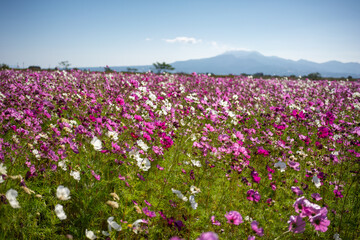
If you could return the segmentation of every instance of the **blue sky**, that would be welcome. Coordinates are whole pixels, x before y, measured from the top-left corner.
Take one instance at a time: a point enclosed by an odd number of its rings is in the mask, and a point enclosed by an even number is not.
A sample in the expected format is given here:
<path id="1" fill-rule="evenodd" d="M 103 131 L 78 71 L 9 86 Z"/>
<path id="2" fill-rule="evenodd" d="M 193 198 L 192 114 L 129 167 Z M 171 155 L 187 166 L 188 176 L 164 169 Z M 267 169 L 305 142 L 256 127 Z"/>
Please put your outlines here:
<path id="1" fill-rule="evenodd" d="M 304 0 L 300 1 L 280 0 L 185 0 L 178 1 L 172 0 L 120 0 L 116 1 L 44 0 L 5 0 L 1 1 L 0 18 L 2 25 L 0 40 L 0 63 L 23 66 L 36 65 L 43 67 L 56 67 L 60 61 L 67 60 L 74 66 L 82 67 L 89 66 L 114 66 L 151 64 L 157 61 L 173 62 L 179 60 L 195 59 L 214 56 L 229 50 L 255 50 L 267 56 L 277 56 L 293 60 L 304 59 L 319 62 L 334 60 L 345 62 L 360 62 L 360 0 Z"/>

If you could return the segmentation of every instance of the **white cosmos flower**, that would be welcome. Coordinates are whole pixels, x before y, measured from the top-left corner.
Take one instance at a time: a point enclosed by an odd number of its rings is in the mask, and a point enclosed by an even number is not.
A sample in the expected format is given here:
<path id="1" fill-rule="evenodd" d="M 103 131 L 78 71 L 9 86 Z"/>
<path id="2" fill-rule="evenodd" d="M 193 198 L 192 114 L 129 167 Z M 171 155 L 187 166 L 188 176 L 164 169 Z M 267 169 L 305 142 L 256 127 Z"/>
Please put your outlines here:
<path id="1" fill-rule="evenodd" d="M 112 140 L 117 141 L 118 139 L 118 133 L 114 131 L 108 131 L 106 135 Z"/>
<path id="2" fill-rule="evenodd" d="M 86 229 L 85 234 L 86 232 L 86 237 L 89 239 L 93 240 L 97 238 L 97 237 L 94 233 L 93 231 L 89 230 Z"/>
<path id="3" fill-rule="evenodd" d="M 7 167 L 2 164 L 4 163 L 0 163 L 0 175 L 7 175 Z"/>
<path id="4" fill-rule="evenodd" d="M 137 143 L 140 148 L 146 152 L 149 148 L 142 140 L 138 140 Z"/>
<path id="5" fill-rule="evenodd" d="M 132 225 L 134 233 L 136 233 L 137 234 L 141 226 L 140 223 L 141 223 L 145 222 L 141 219 L 139 219 L 135 221 Z"/>
<path id="6" fill-rule="evenodd" d="M 312 179 L 312 181 L 317 189 L 318 188 L 321 186 L 321 182 L 319 178 L 318 178 L 315 174 Z"/>
<path id="7" fill-rule="evenodd" d="M 64 170 L 65 171 L 67 171 L 67 165 L 66 164 L 67 160 L 63 160 L 59 162 L 58 161 L 58 166 Z"/>
<path id="8" fill-rule="evenodd" d="M 71 176 L 75 179 L 75 180 L 80 181 L 81 177 L 80 176 L 80 172 L 79 171 L 71 170 L 70 175 Z"/>
<path id="9" fill-rule="evenodd" d="M 191 162 L 194 166 L 199 167 L 201 167 L 202 166 L 200 162 L 201 161 L 191 160 Z"/>
<path id="10" fill-rule="evenodd" d="M 151 167 L 151 165 L 150 161 L 146 158 L 142 159 L 140 158 L 138 159 L 137 160 L 137 164 L 140 169 L 144 171 L 148 171 Z"/>
<path id="11" fill-rule="evenodd" d="M 67 217 L 63 209 L 63 206 L 61 204 L 57 204 L 55 207 L 55 212 L 57 216 L 60 220 L 65 220 Z"/>
<path id="12" fill-rule="evenodd" d="M 186 202 L 188 200 L 187 197 L 186 197 L 178 190 L 171 188 L 173 189 L 171 189 L 173 193 L 174 193 L 181 199 Z"/>
<path id="13" fill-rule="evenodd" d="M 41 157 L 38 150 L 34 149 L 35 150 L 32 150 L 33 155 L 34 154 L 37 159 L 41 159 L 39 158 Z"/>
<path id="14" fill-rule="evenodd" d="M 0 175 L 0 183 L 3 183 L 4 181 L 3 177 Z"/>
<path id="15" fill-rule="evenodd" d="M 9 189 L 6 193 L 6 197 L 10 204 L 13 208 L 21 208 L 18 201 L 17 200 L 18 193 L 17 191 L 13 189 Z"/>
<path id="16" fill-rule="evenodd" d="M 199 193 L 202 191 L 200 189 L 192 185 L 190 188 L 191 194 L 195 194 L 194 195 Z"/>
<path id="17" fill-rule="evenodd" d="M 121 231 L 122 229 L 121 225 L 120 225 L 114 221 L 114 217 L 110 217 L 107 219 L 109 232 L 111 232 L 112 228 L 117 231 Z"/>
<path id="18" fill-rule="evenodd" d="M 99 151 L 103 150 L 102 149 L 102 143 L 95 135 L 91 141 L 92 146 L 93 144 L 94 150 Z"/>
<path id="19" fill-rule="evenodd" d="M 283 172 L 285 171 L 286 167 L 286 163 L 282 161 L 278 161 L 280 162 L 275 163 L 274 167 L 280 168 L 280 171 Z"/>
<path id="20" fill-rule="evenodd" d="M 198 205 L 198 203 L 196 203 L 193 195 L 192 194 L 189 198 L 189 202 L 191 203 L 191 207 L 195 210 L 197 209 Z"/>
<path id="21" fill-rule="evenodd" d="M 59 185 L 57 189 L 56 196 L 57 194 L 57 198 L 59 198 L 61 200 L 69 200 L 71 198 L 70 195 L 70 190 L 68 188 L 61 185 Z"/>

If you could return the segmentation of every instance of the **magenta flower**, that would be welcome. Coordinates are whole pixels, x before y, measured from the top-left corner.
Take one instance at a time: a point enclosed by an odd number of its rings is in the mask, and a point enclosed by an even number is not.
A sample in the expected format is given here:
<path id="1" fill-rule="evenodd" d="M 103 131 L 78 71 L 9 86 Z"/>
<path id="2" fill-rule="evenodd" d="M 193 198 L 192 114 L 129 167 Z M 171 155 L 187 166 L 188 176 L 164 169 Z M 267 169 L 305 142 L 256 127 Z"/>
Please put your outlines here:
<path id="1" fill-rule="evenodd" d="M 251 189 L 249 190 L 248 190 L 247 194 L 247 198 L 250 202 L 251 201 L 259 202 L 261 197 L 259 193 L 257 192 L 259 191 L 253 191 L 255 190 Z"/>
<path id="2" fill-rule="evenodd" d="M 290 167 L 297 171 L 300 171 L 300 163 L 293 161 L 289 160 L 288 163 L 289 167 Z"/>
<path id="3" fill-rule="evenodd" d="M 219 239 L 217 234 L 213 232 L 204 232 L 206 233 L 202 233 L 196 240 L 217 240 Z"/>
<path id="4" fill-rule="evenodd" d="M 259 223 L 256 221 L 254 221 L 251 223 L 251 227 L 254 232 L 255 230 L 255 233 L 259 236 L 263 236 L 264 234 L 264 232 L 263 228 L 259 228 Z"/>
<path id="5" fill-rule="evenodd" d="M 228 223 L 236 225 L 240 225 L 238 224 L 243 223 L 243 221 L 242 217 L 240 213 L 236 211 L 230 211 L 225 214 L 225 218 L 226 217 L 228 221 L 226 222 Z"/>
<path id="6" fill-rule="evenodd" d="M 322 199 L 322 198 L 319 193 L 314 193 L 310 196 L 317 201 L 323 200 Z"/>
<path id="7" fill-rule="evenodd" d="M 300 216 L 290 216 L 290 220 L 288 221 L 289 225 L 289 231 L 291 231 L 295 233 L 301 233 L 305 231 L 305 227 L 306 223 Z"/>
<path id="8" fill-rule="evenodd" d="M 212 216 L 211 219 L 212 224 L 215 225 L 220 226 L 221 224 L 219 221 L 215 220 L 215 216 Z"/>
<path id="9" fill-rule="evenodd" d="M 156 217 L 156 213 L 152 211 L 151 211 L 146 207 L 145 207 L 141 210 L 143 211 L 145 215 L 149 216 L 151 218 Z"/>
<path id="10" fill-rule="evenodd" d="M 248 236 L 248 240 L 255 240 L 255 236 Z"/>
<path id="11" fill-rule="evenodd" d="M 259 183 L 261 179 L 261 177 L 259 177 L 258 173 L 256 171 L 252 171 L 251 174 L 252 177 L 254 182 Z"/>

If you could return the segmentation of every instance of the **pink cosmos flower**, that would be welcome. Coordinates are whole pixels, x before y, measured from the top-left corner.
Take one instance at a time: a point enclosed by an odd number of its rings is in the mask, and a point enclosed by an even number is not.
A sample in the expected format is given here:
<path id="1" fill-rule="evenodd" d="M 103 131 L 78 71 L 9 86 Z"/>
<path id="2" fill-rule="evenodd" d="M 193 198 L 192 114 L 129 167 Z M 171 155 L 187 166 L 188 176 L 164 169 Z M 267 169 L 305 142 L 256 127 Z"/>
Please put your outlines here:
<path id="1" fill-rule="evenodd" d="M 243 221 L 242 217 L 240 213 L 236 211 L 230 211 L 225 214 L 225 218 L 226 217 L 228 221 L 226 222 L 228 223 L 236 225 L 240 225 L 238 224 L 243 223 Z"/>
<path id="2" fill-rule="evenodd" d="M 317 201 L 323 200 L 322 199 L 322 198 L 319 193 L 314 193 L 310 196 Z"/>
<path id="3" fill-rule="evenodd" d="M 264 234 L 264 232 L 263 228 L 259 228 L 259 223 L 256 221 L 254 221 L 251 223 L 251 227 L 254 232 L 255 230 L 255 233 L 259 236 L 263 236 Z"/>
<path id="4" fill-rule="evenodd" d="M 326 232 L 330 224 L 330 220 L 328 220 L 326 216 L 325 216 L 321 213 L 318 214 L 313 217 L 310 217 L 309 219 L 311 224 L 314 226 L 316 231 Z"/>
<path id="5" fill-rule="evenodd" d="M 289 159 L 288 163 L 289 167 L 290 167 L 297 171 L 300 171 L 300 163 L 294 161 L 290 161 Z"/>
<path id="6" fill-rule="evenodd" d="M 261 177 L 259 177 L 258 173 L 256 171 L 252 171 L 251 174 L 252 177 L 254 182 L 259 183 L 261 179 Z"/>
<path id="7" fill-rule="evenodd" d="M 289 224 L 289 231 L 291 231 L 295 233 L 301 233 L 305 231 L 305 227 L 306 223 L 300 216 L 290 216 L 290 218 L 288 222 Z"/>
<path id="8" fill-rule="evenodd" d="M 220 226 L 221 224 L 219 221 L 215 220 L 215 216 L 212 216 L 211 219 L 212 224 L 215 225 Z"/>
<path id="9" fill-rule="evenodd" d="M 259 191 L 253 191 L 255 190 L 252 189 L 248 190 L 247 195 L 247 199 L 250 201 L 260 202 L 259 201 L 261 197 L 259 193 L 257 192 Z"/>
<path id="10" fill-rule="evenodd" d="M 217 234 L 213 232 L 204 232 L 206 233 L 202 233 L 196 240 L 217 240 L 219 239 Z"/>
<path id="11" fill-rule="evenodd" d="M 296 187 L 292 186 L 291 189 L 295 194 L 299 196 L 303 195 L 303 191 L 298 187 Z"/>

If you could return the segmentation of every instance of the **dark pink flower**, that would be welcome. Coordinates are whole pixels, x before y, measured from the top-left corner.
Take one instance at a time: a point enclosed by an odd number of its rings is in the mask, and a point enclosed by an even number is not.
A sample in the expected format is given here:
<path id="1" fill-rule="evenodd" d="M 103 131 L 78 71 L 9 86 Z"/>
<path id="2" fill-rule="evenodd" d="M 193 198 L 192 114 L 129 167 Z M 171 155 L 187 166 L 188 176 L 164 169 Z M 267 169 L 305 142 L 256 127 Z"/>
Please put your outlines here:
<path id="1" fill-rule="evenodd" d="M 226 217 L 228 221 L 227 222 L 231 224 L 238 225 L 241 223 L 243 223 L 243 221 L 242 217 L 240 213 L 236 211 L 230 211 L 225 214 L 225 218 Z"/>
<path id="2" fill-rule="evenodd" d="M 259 191 L 253 191 L 255 190 L 252 189 L 248 190 L 247 195 L 247 199 L 250 201 L 260 202 L 259 201 L 261 197 L 259 193 L 257 192 Z"/>
<path id="3" fill-rule="evenodd" d="M 295 233 L 301 233 L 305 231 L 305 227 L 306 223 L 300 216 L 290 216 L 290 220 L 288 221 L 289 225 L 289 231 L 291 231 Z"/>
<path id="4" fill-rule="evenodd" d="M 255 233 L 259 236 L 263 236 L 264 234 L 264 232 L 263 228 L 259 228 L 259 223 L 256 221 L 254 221 L 251 223 L 251 227 L 254 232 L 255 230 Z"/>
<path id="5" fill-rule="evenodd" d="M 211 219 L 212 224 L 215 225 L 220 226 L 221 224 L 219 221 L 215 220 L 215 216 L 212 216 Z"/>
<path id="6" fill-rule="evenodd" d="M 310 196 L 317 201 L 323 200 L 322 199 L 322 198 L 319 193 L 314 193 Z"/>
<path id="7" fill-rule="evenodd" d="M 303 191 L 298 187 L 296 187 L 292 186 L 291 189 L 295 194 L 299 196 L 303 195 Z"/>
<path id="8" fill-rule="evenodd" d="M 256 171 L 252 171 L 251 174 L 252 177 L 254 182 L 259 183 L 261 179 L 261 177 L 259 177 L 258 173 Z"/>

